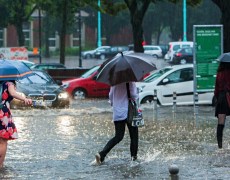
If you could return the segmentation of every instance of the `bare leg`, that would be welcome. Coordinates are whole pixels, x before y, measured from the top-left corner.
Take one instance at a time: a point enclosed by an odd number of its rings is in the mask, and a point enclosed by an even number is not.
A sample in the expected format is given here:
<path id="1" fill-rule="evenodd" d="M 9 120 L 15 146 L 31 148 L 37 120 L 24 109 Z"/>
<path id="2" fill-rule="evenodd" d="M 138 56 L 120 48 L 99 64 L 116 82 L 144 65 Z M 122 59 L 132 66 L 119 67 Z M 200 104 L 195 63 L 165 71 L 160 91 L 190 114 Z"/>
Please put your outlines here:
<path id="1" fill-rule="evenodd" d="M 5 139 L 0 138 L 0 168 L 2 168 L 4 163 L 5 158 L 7 149 L 7 140 Z"/>

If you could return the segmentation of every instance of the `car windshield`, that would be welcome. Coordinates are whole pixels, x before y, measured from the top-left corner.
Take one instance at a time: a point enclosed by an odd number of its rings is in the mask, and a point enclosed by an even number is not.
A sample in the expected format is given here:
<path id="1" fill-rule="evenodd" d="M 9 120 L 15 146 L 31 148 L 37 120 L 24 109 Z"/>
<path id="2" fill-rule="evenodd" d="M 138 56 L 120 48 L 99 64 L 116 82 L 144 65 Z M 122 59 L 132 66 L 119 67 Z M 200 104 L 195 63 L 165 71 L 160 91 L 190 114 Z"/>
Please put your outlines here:
<path id="1" fill-rule="evenodd" d="M 173 68 L 171 68 L 167 67 L 169 68 L 164 68 L 155 72 L 147 77 L 143 80 L 144 82 L 149 83 L 156 79 L 168 71 L 172 69 Z"/>
<path id="2" fill-rule="evenodd" d="M 54 83 L 52 79 L 49 76 L 42 72 L 35 72 L 30 75 L 31 76 L 25 77 L 23 78 L 18 80 L 20 84 L 21 83 L 26 84 L 32 84 L 30 83 L 37 84 L 49 84 Z"/>
<path id="3" fill-rule="evenodd" d="M 96 66 L 92 68 L 85 72 L 81 77 L 82 78 L 87 78 L 93 74 L 94 72 L 98 70 L 100 66 Z"/>

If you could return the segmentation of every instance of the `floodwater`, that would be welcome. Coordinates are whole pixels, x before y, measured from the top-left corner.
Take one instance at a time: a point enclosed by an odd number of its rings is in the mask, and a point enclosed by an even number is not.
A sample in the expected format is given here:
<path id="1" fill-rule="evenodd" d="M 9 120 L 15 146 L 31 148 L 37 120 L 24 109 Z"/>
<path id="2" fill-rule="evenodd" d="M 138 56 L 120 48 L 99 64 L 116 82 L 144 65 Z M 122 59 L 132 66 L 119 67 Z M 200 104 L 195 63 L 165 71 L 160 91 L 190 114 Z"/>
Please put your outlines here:
<path id="1" fill-rule="evenodd" d="M 9 142 L 8 150 L 4 168 L 0 172 L 0 179 L 15 180 L 25 180 L 29 179 L 38 180 L 94 180 L 98 179 L 103 180 L 113 179 L 166 180 L 170 179 L 191 180 L 225 180 L 230 179 L 230 133 L 229 122 L 227 122 L 224 134 L 224 147 L 221 151 L 217 148 L 215 136 L 216 120 L 213 107 L 209 106 L 203 106 L 199 107 L 199 111 L 198 118 L 194 119 L 193 106 L 189 106 L 177 107 L 174 114 L 171 107 L 159 107 L 155 110 L 152 104 L 146 104 L 141 106 L 145 120 L 145 126 L 139 129 L 139 150 L 138 154 L 139 164 L 135 165 L 131 164 L 130 160 L 129 145 L 129 136 L 127 131 L 123 141 L 116 146 L 108 155 L 105 160 L 105 163 L 100 166 L 95 166 L 90 163 L 94 160 L 95 154 L 102 149 L 105 144 L 112 136 L 114 132 L 114 127 L 111 121 L 112 111 L 107 99 L 84 99 L 82 100 L 74 100 L 70 108 L 66 109 L 39 109 L 13 110 L 14 119 L 19 132 L 19 139 Z M 168 168 L 171 164 L 175 164 L 179 167 L 179 172 L 178 176 L 170 176 Z"/>

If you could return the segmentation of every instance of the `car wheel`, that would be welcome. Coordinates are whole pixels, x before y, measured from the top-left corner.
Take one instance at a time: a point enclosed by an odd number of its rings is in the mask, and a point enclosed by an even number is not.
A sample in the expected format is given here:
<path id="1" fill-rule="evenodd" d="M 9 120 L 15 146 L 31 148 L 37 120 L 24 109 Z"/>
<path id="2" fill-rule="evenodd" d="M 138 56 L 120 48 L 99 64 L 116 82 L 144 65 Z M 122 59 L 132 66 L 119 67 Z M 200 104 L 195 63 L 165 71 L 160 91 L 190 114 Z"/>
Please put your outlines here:
<path id="1" fill-rule="evenodd" d="M 159 57 L 155 54 L 151 55 L 155 58 L 157 58 Z"/>
<path id="2" fill-rule="evenodd" d="M 91 55 L 90 54 L 86 54 L 85 57 L 86 59 L 90 59 L 91 57 Z"/>
<path id="3" fill-rule="evenodd" d="M 85 90 L 83 89 L 77 89 L 75 90 L 74 90 L 73 94 L 73 98 L 76 99 L 85 99 L 87 95 Z"/>
<path id="4" fill-rule="evenodd" d="M 152 103 L 154 101 L 154 97 L 152 96 L 148 96 L 144 97 L 141 101 L 141 104 L 148 103 Z"/>
<path id="5" fill-rule="evenodd" d="M 100 57 L 101 60 L 104 60 L 105 59 L 105 55 L 103 54 L 101 54 Z"/>
<path id="6" fill-rule="evenodd" d="M 186 64 L 187 62 L 187 60 L 185 59 L 181 59 L 180 62 L 180 64 Z"/>

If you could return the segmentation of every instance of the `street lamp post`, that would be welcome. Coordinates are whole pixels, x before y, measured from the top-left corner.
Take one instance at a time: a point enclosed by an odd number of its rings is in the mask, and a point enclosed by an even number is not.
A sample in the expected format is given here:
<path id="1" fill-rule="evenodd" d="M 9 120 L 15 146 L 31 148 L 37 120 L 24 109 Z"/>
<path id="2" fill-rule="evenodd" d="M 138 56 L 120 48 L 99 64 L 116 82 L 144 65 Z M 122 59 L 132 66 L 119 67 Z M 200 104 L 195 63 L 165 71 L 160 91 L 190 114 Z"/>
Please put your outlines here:
<path id="1" fill-rule="evenodd" d="M 183 41 L 187 41 L 187 37 L 186 36 L 187 33 L 186 30 L 187 32 L 186 27 L 186 18 L 187 20 L 186 15 L 186 0 L 183 0 Z"/>
<path id="2" fill-rule="evenodd" d="M 101 14 L 99 10 L 98 12 L 98 38 L 97 36 L 98 40 L 97 45 L 99 47 L 102 45 L 101 40 Z M 100 0 L 98 0 L 98 5 L 100 8 Z"/>
<path id="3" fill-rule="evenodd" d="M 40 6 L 38 11 L 39 15 L 39 63 L 41 63 L 41 11 Z"/>
<path id="4" fill-rule="evenodd" d="M 79 67 L 82 67 L 82 63 L 81 52 L 82 51 L 81 47 L 82 49 L 81 44 L 81 12 L 79 9 L 78 18 L 78 26 L 79 32 L 78 30 L 79 34 Z"/>

